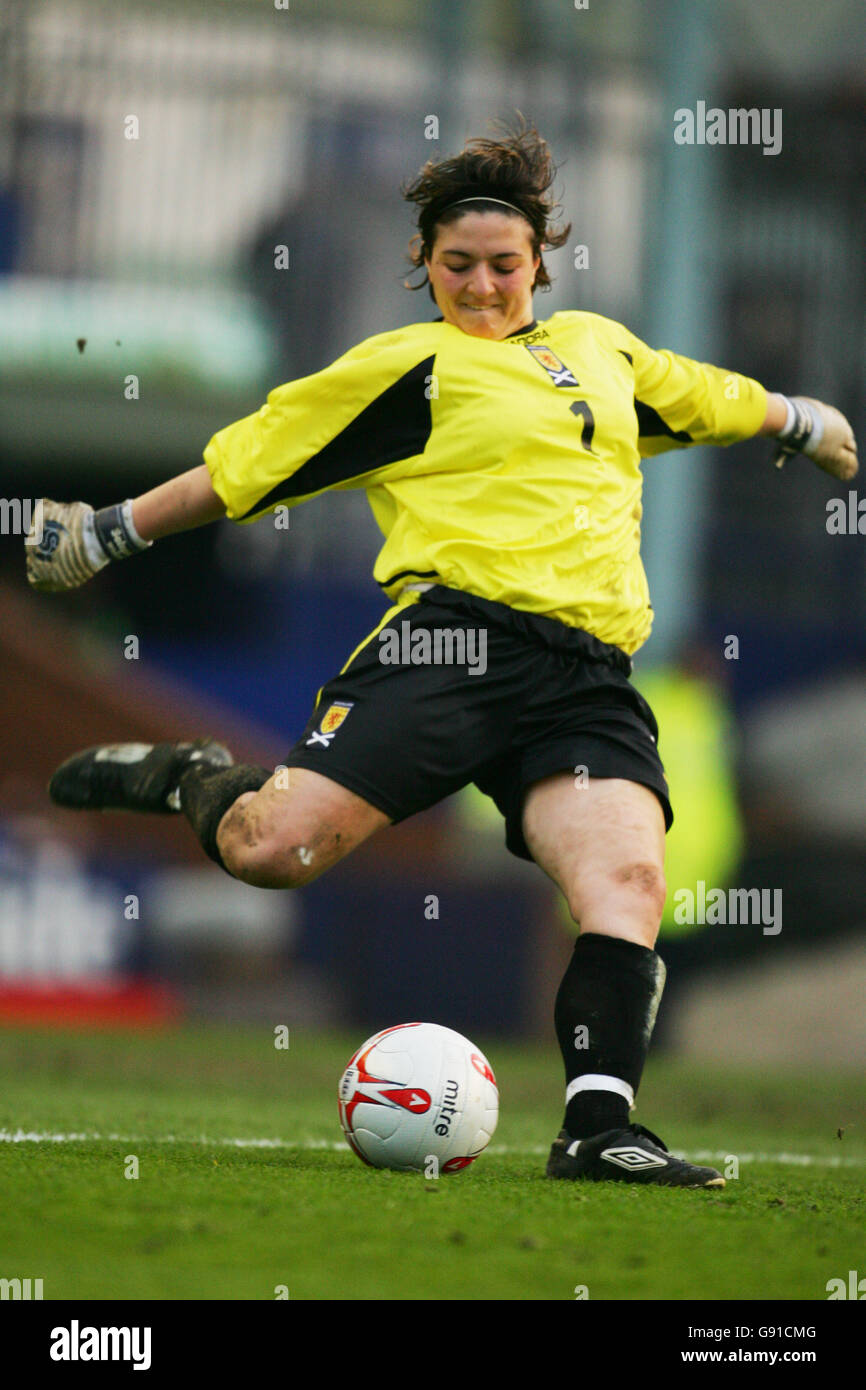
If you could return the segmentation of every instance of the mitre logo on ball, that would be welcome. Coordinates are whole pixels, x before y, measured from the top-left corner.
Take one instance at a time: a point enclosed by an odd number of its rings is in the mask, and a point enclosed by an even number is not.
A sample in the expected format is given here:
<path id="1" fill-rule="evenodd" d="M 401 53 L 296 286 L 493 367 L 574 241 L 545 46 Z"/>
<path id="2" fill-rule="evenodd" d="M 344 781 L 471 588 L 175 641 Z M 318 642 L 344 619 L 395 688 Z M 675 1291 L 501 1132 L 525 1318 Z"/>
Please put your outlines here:
<path id="1" fill-rule="evenodd" d="M 346 1139 L 356 1156 L 371 1166 L 428 1173 L 432 1159 L 436 1171 L 447 1173 L 459 1172 L 473 1162 L 488 1144 L 498 1121 L 498 1090 L 490 1063 L 471 1042 L 456 1032 L 437 1024 L 411 1023 L 386 1029 L 367 1040 L 349 1061 L 338 1087 L 340 1118 Z"/>

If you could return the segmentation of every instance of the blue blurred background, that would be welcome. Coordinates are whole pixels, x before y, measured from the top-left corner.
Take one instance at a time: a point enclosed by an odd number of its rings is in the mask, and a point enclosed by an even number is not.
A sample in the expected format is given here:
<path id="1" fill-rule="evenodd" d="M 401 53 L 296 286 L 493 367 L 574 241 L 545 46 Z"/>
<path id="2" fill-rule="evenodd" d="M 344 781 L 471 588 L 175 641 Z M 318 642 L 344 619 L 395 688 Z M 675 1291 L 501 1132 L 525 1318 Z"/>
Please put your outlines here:
<path id="1" fill-rule="evenodd" d="M 25 585 L 19 518 L 40 495 L 108 505 L 197 464 L 212 432 L 256 408 L 272 385 L 317 370 L 365 336 L 436 314 L 427 295 L 404 288 L 412 220 L 399 188 L 428 159 L 454 152 L 496 118 L 524 111 L 552 145 L 573 242 L 547 257 L 555 287 L 535 300 L 536 316 L 581 307 L 621 320 L 648 342 L 755 376 L 769 388 L 818 396 L 841 407 L 864 438 L 866 30 L 857 0 L 665 0 L 578 4 L 555 0 L 373 0 L 368 4 L 203 0 L 105 4 L 92 0 L 8 0 L 0 16 L 0 643 L 0 1013 L 9 1018 L 152 1020 L 192 1013 L 378 1027 L 421 1015 L 467 1031 L 543 1036 L 574 931 L 540 872 L 507 856 L 497 815 L 470 792 L 381 835 L 317 884 L 295 895 L 261 893 L 230 881 L 202 858 L 185 824 L 55 813 L 43 790 L 54 764 L 93 741 L 215 733 L 255 760 L 277 763 L 303 728 L 316 694 L 387 607 L 370 574 L 379 539 L 363 494 L 330 494 L 292 512 L 289 530 L 222 524 L 167 541 L 69 596 L 35 596 Z M 678 820 L 670 839 L 670 892 L 699 882 L 783 891 L 784 929 L 775 937 L 747 924 L 683 928 L 669 908 L 662 940 L 671 979 L 658 1030 L 663 1045 L 791 1057 L 823 1028 L 835 1060 L 866 1055 L 862 1012 L 843 1003 L 863 992 L 862 907 L 866 878 L 866 514 L 857 530 L 857 495 L 798 458 L 778 474 L 765 440 L 726 450 L 691 450 L 646 461 L 644 552 L 656 614 L 656 630 L 637 660 L 636 678 L 657 710 Z M 698 105 L 780 112 L 782 146 L 677 144 L 675 112 Z M 854 522 L 843 535 L 827 531 L 827 503 L 841 496 Z"/>

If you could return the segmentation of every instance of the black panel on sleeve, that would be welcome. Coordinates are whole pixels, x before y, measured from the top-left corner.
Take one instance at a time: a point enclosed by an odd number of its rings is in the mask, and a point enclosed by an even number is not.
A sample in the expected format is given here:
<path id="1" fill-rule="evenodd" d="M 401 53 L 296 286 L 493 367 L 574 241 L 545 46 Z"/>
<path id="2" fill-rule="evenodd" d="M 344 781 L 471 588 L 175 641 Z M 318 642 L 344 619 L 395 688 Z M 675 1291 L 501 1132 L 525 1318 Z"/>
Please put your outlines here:
<path id="1" fill-rule="evenodd" d="M 636 398 L 634 402 L 639 428 L 639 437 L 667 437 L 679 442 L 686 443 L 692 443 L 692 436 L 684 431 L 673 431 L 665 422 L 655 409 Z"/>
<path id="2" fill-rule="evenodd" d="M 432 430 L 432 415 L 427 386 L 435 361 L 434 353 L 412 368 L 371 402 L 337 435 L 290 476 L 274 487 L 244 513 L 244 519 L 283 500 L 312 494 L 365 473 L 423 452 Z"/>

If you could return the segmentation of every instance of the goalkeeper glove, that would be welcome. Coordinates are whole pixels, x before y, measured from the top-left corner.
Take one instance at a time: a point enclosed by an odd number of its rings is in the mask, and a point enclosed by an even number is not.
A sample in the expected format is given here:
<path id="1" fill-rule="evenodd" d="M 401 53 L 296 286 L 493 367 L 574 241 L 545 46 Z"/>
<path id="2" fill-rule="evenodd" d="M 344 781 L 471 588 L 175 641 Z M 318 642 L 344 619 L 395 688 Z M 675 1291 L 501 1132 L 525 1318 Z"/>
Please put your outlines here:
<path id="1" fill-rule="evenodd" d="M 59 503 L 44 498 L 37 506 L 33 522 L 25 542 L 27 548 L 27 575 L 30 585 L 39 591 L 54 592 L 71 589 L 82 585 L 112 560 L 122 559 L 148 548 L 153 543 L 142 540 L 132 522 L 132 500 L 97 511 L 84 502 Z"/>
<path id="2" fill-rule="evenodd" d="M 786 424 L 777 437 L 779 447 L 774 458 L 775 465 L 781 469 L 787 457 L 800 452 L 814 460 L 822 469 L 841 481 L 849 481 L 857 474 L 858 466 L 856 443 L 851 425 L 843 414 L 833 407 L 811 398 L 803 397 L 783 398 L 788 409 Z"/>

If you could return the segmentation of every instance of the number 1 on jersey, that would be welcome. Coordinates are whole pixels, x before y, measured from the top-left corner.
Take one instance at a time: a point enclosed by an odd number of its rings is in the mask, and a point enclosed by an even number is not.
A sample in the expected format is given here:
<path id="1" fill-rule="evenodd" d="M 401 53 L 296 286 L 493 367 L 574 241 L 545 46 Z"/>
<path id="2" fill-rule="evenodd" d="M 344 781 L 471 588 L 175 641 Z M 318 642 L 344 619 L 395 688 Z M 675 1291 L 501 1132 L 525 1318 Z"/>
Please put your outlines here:
<path id="1" fill-rule="evenodd" d="M 574 415 L 582 418 L 583 426 L 581 437 L 581 444 L 586 451 L 594 453 L 591 447 L 595 426 L 594 416 L 590 407 L 586 401 L 580 400 L 572 403 L 569 408 Z"/>

